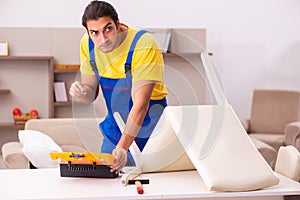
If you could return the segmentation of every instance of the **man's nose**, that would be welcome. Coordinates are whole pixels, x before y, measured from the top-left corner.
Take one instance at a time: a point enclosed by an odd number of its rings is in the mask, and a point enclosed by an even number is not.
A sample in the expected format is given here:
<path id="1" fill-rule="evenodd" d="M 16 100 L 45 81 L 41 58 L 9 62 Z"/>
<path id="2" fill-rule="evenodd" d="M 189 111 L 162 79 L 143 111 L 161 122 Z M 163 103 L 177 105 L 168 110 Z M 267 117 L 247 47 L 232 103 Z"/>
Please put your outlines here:
<path id="1" fill-rule="evenodd" d="M 100 44 L 104 44 L 106 42 L 107 38 L 105 34 L 99 34 L 99 37 L 97 39 L 99 40 L 97 42 Z"/>

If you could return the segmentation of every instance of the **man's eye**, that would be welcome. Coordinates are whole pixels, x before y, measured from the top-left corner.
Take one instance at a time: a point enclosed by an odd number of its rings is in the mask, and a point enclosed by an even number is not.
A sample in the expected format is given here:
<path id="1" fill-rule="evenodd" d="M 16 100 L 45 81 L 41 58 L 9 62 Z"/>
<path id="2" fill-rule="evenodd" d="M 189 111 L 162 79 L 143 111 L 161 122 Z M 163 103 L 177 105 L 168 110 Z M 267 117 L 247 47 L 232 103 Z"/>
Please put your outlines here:
<path id="1" fill-rule="evenodd" d="M 108 27 L 104 30 L 107 32 L 111 31 L 112 29 L 112 27 Z"/>
<path id="2" fill-rule="evenodd" d="M 98 31 L 91 31 L 91 35 L 97 35 Z"/>

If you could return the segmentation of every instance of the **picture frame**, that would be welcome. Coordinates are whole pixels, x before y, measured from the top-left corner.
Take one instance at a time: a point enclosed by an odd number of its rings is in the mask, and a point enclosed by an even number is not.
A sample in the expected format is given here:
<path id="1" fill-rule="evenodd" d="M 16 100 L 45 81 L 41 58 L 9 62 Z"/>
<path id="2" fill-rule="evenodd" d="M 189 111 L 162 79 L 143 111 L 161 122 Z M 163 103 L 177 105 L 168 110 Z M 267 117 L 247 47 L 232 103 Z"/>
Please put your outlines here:
<path id="1" fill-rule="evenodd" d="M 0 40 L 0 56 L 8 56 L 8 42 L 6 41 Z"/>
<path id="2" fill-rule="evenodd" d="M 68 102 L 68 98 L 66 90 L 66 86 L 65 82 L 61 81 L 57 81 L 59 82 L 54 82 L 54 87 L 53 85 L 54 89 L 55 101 L 58 102 Z"/>

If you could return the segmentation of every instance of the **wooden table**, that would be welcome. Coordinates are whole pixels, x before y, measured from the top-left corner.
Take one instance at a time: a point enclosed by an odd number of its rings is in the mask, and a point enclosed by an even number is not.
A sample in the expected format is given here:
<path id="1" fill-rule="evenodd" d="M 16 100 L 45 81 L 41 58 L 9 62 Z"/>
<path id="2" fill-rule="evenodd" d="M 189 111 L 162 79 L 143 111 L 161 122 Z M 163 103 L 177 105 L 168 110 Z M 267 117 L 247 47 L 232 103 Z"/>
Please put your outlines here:
<path id="1" fill-rule="evenodd" d="M 255 191 L 247 192 L 216 192 L 208 191 L 203 181 L 196 171 L 190 171 L 144 174 L 139 177 L 150 179 L 150 184 L 143 186 L 145 194 L 139 195 L 134 185 L 124 186 L 120 185 L 120 177 L 113 179 L 87 178 L 76 178 L 60 177 L 59 169 L 18 169 L 0 170 L 0 189 L 1 187 L 0 199 L 45 199 L 49 200 L 84 199 L 92 200 L 101 199 L 108 199 L 112 200 L 119 199 L 182 199 L 221 200 L 239 199 L 256 200 L 260 199 L 267 200 L 276 200 L 283 199 L 283 195 L 300 195 L 300 184 L 278 174 L 276 174 L 280 179 L 279 185 Z"/>

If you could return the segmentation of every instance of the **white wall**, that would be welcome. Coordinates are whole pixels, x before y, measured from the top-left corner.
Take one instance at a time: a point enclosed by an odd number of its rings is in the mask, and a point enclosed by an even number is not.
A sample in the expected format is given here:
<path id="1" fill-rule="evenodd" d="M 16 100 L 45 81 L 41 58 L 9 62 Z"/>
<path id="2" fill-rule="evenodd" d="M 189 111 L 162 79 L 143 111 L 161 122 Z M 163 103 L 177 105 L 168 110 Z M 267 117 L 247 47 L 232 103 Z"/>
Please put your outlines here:
<path id="1" fill-rule="evenodd" d="M 207 28 L 207 50 L 214 53 L 214 60 L 217 66 L 224 84 L 228 99 L 240 118 L 249 117 L 252 92 L 254 88 L 277 88 L 300 89 L 300 59 L 300 0 L 294 0 L 217 0 L 121 0 L 110 0 L 120 14 L 120 20 L 132 26 L 154 28 Z M 81 17 L 84 7 L 91 1 L 87 0 L 28 0 L 24 1 L 16 0 L 0 0 L 0 27 L 81 27 Z"/>

